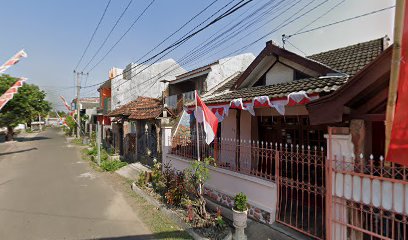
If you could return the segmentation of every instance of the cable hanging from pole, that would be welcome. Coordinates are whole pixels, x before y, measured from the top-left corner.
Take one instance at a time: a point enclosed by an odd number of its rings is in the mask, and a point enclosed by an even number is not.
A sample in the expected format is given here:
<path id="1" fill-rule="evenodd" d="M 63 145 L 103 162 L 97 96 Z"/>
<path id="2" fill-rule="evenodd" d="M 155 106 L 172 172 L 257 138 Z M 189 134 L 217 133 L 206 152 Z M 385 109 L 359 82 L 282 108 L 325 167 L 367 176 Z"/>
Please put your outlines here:
<path id="1" fill-rule="evenodd" d="M 75 69 L 76 71 L 82 61 L 90 45 L 93 40 L 96 33 L 99 28 L 100 25 L 104 17 L 111 2 L 111 0 L 109 0 L 100 19 L 90 39 L 88 43 L 79 60 L 77 64 L 76 65 Z"/>

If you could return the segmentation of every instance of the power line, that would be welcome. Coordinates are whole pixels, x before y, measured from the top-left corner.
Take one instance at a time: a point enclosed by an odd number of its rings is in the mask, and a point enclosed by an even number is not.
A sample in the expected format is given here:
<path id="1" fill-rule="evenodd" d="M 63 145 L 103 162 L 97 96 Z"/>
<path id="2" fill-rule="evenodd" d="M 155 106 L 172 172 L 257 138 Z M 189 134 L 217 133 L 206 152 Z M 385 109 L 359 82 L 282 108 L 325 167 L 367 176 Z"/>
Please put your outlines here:
<path id="1" fill-rule="evenodd" d="M 219 0 L 215 0 L 212 2 L 202 10 L 191 18 L 185 23 L 175 31 L 164 39 L 158 44 L 141 57 L 137 60 L 135 61 L 137 62 L 139 61 L 155 50 L 160 46 L 166 41 L 180 31 L 187 25 L 204 12 Z"/>
<path id="2" fill-rule="evenodd" d="M 303 51 L 297 47 L 288 40 L 286 40 L 286 44 L 287 43 L 299 51 L 305 56 L 307 56 L 307 54 Z"/>
<path id="3" fill-rule="evenodd" d="M 95 53 L 92 57 L 84 67 L 82 70 L 83 73 L 85 70 L 98 54 L 104 46 L 114 30 L 126 12 L 130 6 L 133 1 L 134 0 L 130 0 L 129 2 L 117 20 L 114 25 L 111 29 L 107 36 L 99 47 Z"/>
<path id="4" fill-rule="evenodd" d="M 163 70 L 168 72 L 164 73 L 167 74 L 175 70 L 174 68 L 168 71 L 166 71 L 169 69 L 175 66 L 171 66 L 165 70 Z M 153 79 L 159 75 L 155 75 L 157 76 L 152 76 L 154 77 L 150 78 L 146 81 L 141 84 L 143 84 L 152 79 Z M 123 84 L 124 83 L 120 84 L 119 85 L 119 86 Z M 288 10 L 287 8 L 285 11 Z M 177 65 L 178 67 L 178 64 L 174 64 Z M 130 91 L 133 89 L 128 90 Z M 299 2 L 298 0 L 297 4 Z M 293 6 L 294 5 L 290 6 L 293 7 Z M 185 55 L 184 59 L 186 57 Z M 189 56 L 188 54 L 187 57 Z M 258 10 L 260 9 L 256 9 Z M 257 12 L 259 11 L 255 11 Z M 119 76 L 118 74 L 117 76 Z"/>
<path id="5" fill-rule="evenodd" d="M 339 6 L 347 0 L 343 0 L 341 1 L 329 9 L 324 13 L 313 20 L 313 21 L 301 28 L 297 31 L 294 33 L 298 33 L 314 23 L 325 16 Z"/>
<path id="6" fill-rule="evenodd" d="M 353 17 L 345 19 L 328 24 L 317 27 L 307 30 L 296 33 L 288 36 L 289 37 L 311 32 L 319 29 L 324 28 L 341 23 L 349 21 L 363 17 L 378 13 L 384 11 L 394 8 L 395 8 L 395 4 L 394 6 L 392 6 L 384 8 L 367 13 Z"/>
<path id="7" fill-rule="evenodd" d="M 145 81 L 139 84 L 139 86 L 146 83 L 147 82 L 153 79 L 159 75 L 157 75 L 153 77 L 148 79 Z M 175 70 L 176 69 L 173 69 L 171 70 L 164 74 L 164 75 L 169 73 Z M 152 87 L 152 84 L 153 86 L 155 82 L 152 82 L 151 86 L 145 89 L 148 89 Z M 165 71 L 170 68 L 173 66 L 170 66 L 170 67 L 165 70 Z M 225 32 L 221 34 L 221 35 L 225 33 Z M 130 91 L 133 89 L 128 90 Z M 258 12 L 257 10 L 256 12 Z M 188 54 L 187 56 L 189 56 Z"/>
<path id="8" fill-rule="evenodd" d="M 161 55 L 163 55 L 162 56 L 154 61 L 153 64 L 147 66 L 136 74 L 135 76 L 139 74 L 152 65 L 163 58 L 164 57 L 190 39 L 202 31 L 207 28 L 226 17 L 233 13 L 244 6 L 253 1 L 254 0 L 248 0 L 248 1 L 239 5 L 242 1 L 235 5 L 218 17 L 203 27 L 188 35 L 176 42 L 171 45 L 155 55 L 141 63 L 140 65 L 135 65 L 138 66 L 143 66 L 143 64 Z M 133 67 L 128 70 L 127 71 L 130 71 L 136 67 Z M 123 74 L 125 71 L 121 74 L 123 75 Z"/>
<path id="9" fill-rule="evenodd" d="M 199 26 L 205 22 L 210 18 L 208 18 L 190 31 L 190 32 L 186 34 L 181 38 L 167 47 L 163 50 L 156 54 L 152 57 L 146 60 L 138 65 L 136 66 L 139 66 L 153 59 L 162 54 L 166 53 L 166 54 L 170 53 L 169 50 L 173 51 L 175 49 L 179 46 L 184 43 L 192 37 L 220 20 L 229 15 L 225 15 L 225 13 L 227 13 L 231 11 L 231 9 L 237 6 L 237 4 L 225 12 L 209 23 L 207 25 L 192 33 L 191 32 Z M 108 78 L 108 80 L 95 84 L 88 86 L 82 87 L 85 88 L 94 87 L 99 85 L 105 82 L 110 80 Z M 115 78 L 121 76 L 128 71 L 130 71 L 134 69 L 136 67 L 132 67 L 132 68 L 117 75 L 112 78 Z M 233 2 L 235 0 L 232 0 L 226 5 L 222 8 L 221 9 L 225 8 L 227 6 Z M 242 3 L 245 0 L 241 0 L 238 4 Z M 249 0 L 247 3 L 248 3 L 254 0 Z M 146 68 L 139 72 L 140 73 L 146 69 Z M 220 10 L 216 11 L 219 12 Z"/>
<path id="10" fill-rule="evenodd" d="M 78 67 L 82 61 L 84 56 L 86 53 L 91 43 L 92 42 L 95 35 L 104 17 L 109 6 L 111 2 L 111 0 L 109 0 L 100 19 L 90 39 L 88 43 L 79 60 L 77 64 L 76 65 L 75 69 L 76 71 Z"/>
<path id="11" fill-rule="evenodd" d="M 138 21 L 150 7 L 155 1 L 156 0 L 152 0 L 149 4 L 138 16 L 133 22 L 131 25 L 125 32 L 115 43 L 101 59 L 92 67 L 91 68 L 88 72 L 90 72 L 102 62 L 108 55 L 117 45 L 128 33 Z"/>

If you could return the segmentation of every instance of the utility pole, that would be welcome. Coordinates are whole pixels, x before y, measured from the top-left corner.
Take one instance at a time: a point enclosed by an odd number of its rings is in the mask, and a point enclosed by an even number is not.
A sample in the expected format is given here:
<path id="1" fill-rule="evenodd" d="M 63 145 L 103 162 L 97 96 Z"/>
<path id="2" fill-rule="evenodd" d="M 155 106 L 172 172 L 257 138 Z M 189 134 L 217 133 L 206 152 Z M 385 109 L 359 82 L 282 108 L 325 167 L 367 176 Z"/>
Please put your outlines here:
<path id="1" fill-rule="evenodd" d="M 81 125 L 80 116 L 80 88 L 81 90 L 80 81 L 80 74 L 83 74 L 78 72 L 77 73 L 74 69 L 74 73 L 76 73 L 77 87 L 76 105 L 77 115 L 77 135 L 76 133 L 77 138 L 80 138 Z"/>

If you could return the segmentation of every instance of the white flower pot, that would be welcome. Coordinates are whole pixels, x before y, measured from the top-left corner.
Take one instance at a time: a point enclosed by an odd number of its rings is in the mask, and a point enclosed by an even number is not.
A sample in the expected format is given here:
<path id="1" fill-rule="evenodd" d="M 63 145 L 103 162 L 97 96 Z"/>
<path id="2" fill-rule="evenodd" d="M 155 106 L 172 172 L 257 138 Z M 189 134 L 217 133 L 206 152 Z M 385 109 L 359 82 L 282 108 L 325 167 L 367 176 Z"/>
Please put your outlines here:
<path id="1" fill-rule="evenodd" d="M 246 228 L 247 224 L 247 214 L 248 210 L 242 212 L 234 209 L 232 209 L 233 213 L 233 223 L 234 227 L 239 228 Z"/>

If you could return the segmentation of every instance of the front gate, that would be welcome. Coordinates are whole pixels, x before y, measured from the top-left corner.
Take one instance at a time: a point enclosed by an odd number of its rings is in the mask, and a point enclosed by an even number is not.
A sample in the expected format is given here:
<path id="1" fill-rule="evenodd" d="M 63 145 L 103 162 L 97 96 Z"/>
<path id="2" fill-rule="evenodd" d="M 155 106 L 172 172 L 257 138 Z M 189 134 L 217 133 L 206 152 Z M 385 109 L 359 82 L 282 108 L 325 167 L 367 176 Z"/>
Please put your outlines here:
<path id="1" fill-rule="evenodd" d="M 276 175 L 277 177 L 278 193 L 277 214 L 276 221 L 316 239 L 325 239 L 325 161 L 326 155 L 324 149 L 313 148 L 309 147 L 289 145 L 281 146 L 277 152 L 279 160 L 276 166 L 278 170 Z"/>
<path id="2" fill-rule="evenodd" d="M 159 160 L 159 153 L 157 147 L 157 143 L 156 130 L 154 129 L 149 130 L 151 131 L 145 131 L 142 135 L 141 134 L 137 140 L 137 152 L 140 163 L 141 162 L 146 165 L 153 166 L 153 161 L 154 159 Z"/>

